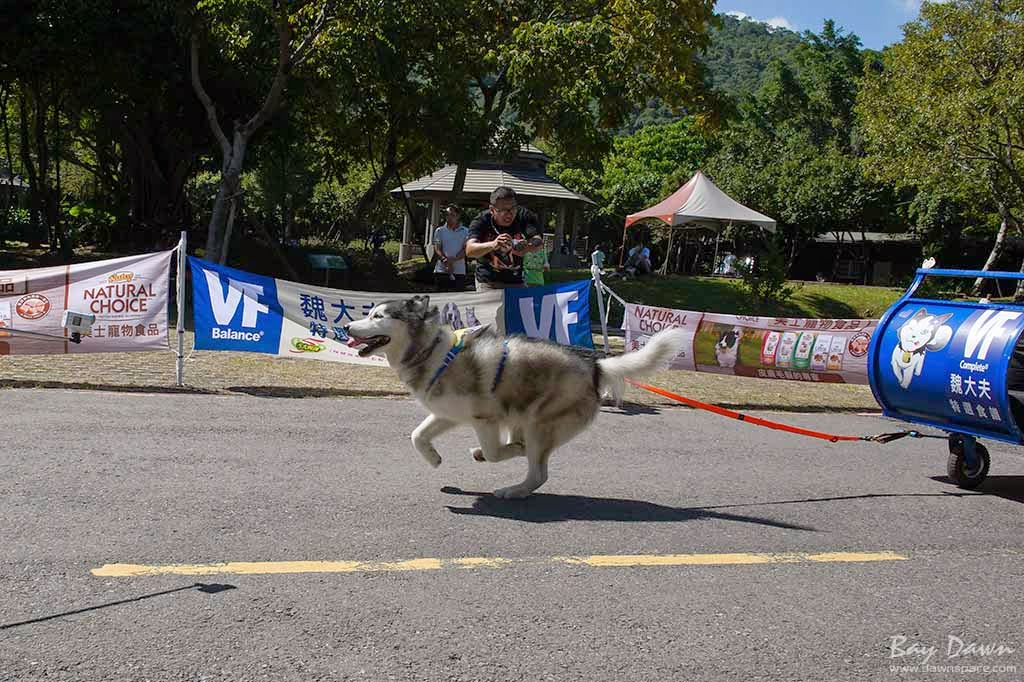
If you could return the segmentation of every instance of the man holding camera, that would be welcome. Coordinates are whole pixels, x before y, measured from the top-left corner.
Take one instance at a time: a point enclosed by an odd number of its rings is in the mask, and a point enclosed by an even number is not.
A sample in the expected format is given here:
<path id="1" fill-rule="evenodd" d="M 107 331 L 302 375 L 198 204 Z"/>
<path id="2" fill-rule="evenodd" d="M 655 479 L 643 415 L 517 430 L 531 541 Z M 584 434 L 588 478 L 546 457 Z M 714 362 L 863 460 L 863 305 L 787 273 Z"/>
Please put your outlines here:
<path id="1" fill-rule="evenodd" d="M 466 248 L 467 257 L 476 259 L 476 291 L 525 286 L 522 259 L 524 254 L 544 248 L 542 236 L 527 240 L 525 235 L 543 235 L 536 214 L 518 205 L 516 193 L 511 187 L 497 187 L 491 194 L 488 211 L 482 213 L 471 223 Z"/>

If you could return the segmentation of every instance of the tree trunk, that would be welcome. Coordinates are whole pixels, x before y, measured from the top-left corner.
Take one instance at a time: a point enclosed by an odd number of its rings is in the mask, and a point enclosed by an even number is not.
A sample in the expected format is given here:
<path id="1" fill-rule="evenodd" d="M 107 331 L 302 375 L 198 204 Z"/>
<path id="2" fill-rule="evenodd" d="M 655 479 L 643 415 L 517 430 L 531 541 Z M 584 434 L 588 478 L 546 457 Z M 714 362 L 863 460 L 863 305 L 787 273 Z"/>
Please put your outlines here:
<path id="1" fill-rule="evenodd" d="M 225 247 L 224 240 L 224 234 L 231 203 L 239 196 L 241 183 L 240 173 L 230 171 L 230 169 L 222 174 L 221 180 L 208 227 L 206 248 L 204 256 L 206 260 L 216 263 L 221 262 L 221 254 Z"/>
<path id="2" fill-rule="evenodd" d="M 3 203 L 0 207 L 0 242 L 0 249 L 5 248 L 10 219 L 10 211 L 16 189 L 14 182 L 15 176 L 11 151 L 11 140 L 8 113 L 8 104 L 10 96 L 10 88 L 5 84 L 0 86 L 0 120 L 3 130 L 5 159 L 7 166 L 4 170 L 10 174 L 10 184 L 2 194 Z"/>
<path id="3" fill-rule="evenodd" d="M 829 281 L 833 282 L 837 281 L 839 263 L 842 255 L 843 237 L 843 232 L 836 231 L 832 233 L 836 238 L 836 249 L 835 256 L 833 260 L 832 271 L 830 274 Z"/>
<path id="4" fill-rule="evenodd" d="M 42 203 L 40 199 L 40 181 L 31 152 L 32 147 L 29 134 L 29 120 L 28 105 L 25 94 L 23 91 L 19 95 L 19 115 L 20 150 L 23 167 L 29 179 L 30 229 L 28 240 L 30 249 L 40 247 L 39 228 L 43 225 L 42 218 Z"/>
<path id="5" fill-rule="evenodd" d="M 110 209 L 121 217 L 119 240 L 142 245 L 156 243 L 170 236 L 175 236 L 182 226 L 190 222 L 190 213 L 185 188 L 196 155 L 191 146 L 178 140 L 170 131 L 164 129 L 158 113 L 147 113 L 139 116 L 121 117 L 112 123 L 119 131 L 122 171 L 120 177 L 111 179 L 109 172 L 102 174 L 111 194 L 119 198 Z M 116 166 L 116 161 L 103 159 L 103 155 L 98 155 L 97 164 L 100 168 Z M 111 184 L 111 180 L 117 180 L 116 186 Z M 130 225 L 131 231 L 124 229 Z"/>
<path id="6" fill-rule="evenodd" d="M 300 281 L 301 277 L 296 271 L 281 248 L 280 244 L 270 233 L 263 222 L 251 219 L 250 221 L 267 242 L 270 248 L 281 263 L 289 277 L 293 281 Z M 238 210 L 244 214 L 244 205 L 240 204 Z"/>
<path id="7" fill-rule="evenodd" d="M 1014 301 L 1018 303 L 1022 302 L 1024 299 L 1024 280 L 1018 280 L 1015 291 L 1014 296 Z M 1022 262 L 1019 272 L 1024 275 L 1024 259 Z"/>
<path id="8" fill-rule="evenodd" d="M 461 206 L 462 204 L 462 198 L 468 167 L 468 163 L 464 161 L 460 161 L 457 166 L 456 173 L 453 182 L 453 186 L 451 196 L 451 201 Z"/>
<path id="9" fill-rule="evenodd" d="M 225 225 L 228 201 L 233 201 L 240 194 L 242 170 L 248 141 L 279 109 L 283 100 L 285 87 L 292 69 L 306 58 L 316 37 L 323 31 L 327 19 L 325 3 L 309 33 L 293 48 L 291 30 L 287 14 L 279 13 L 275 19 L 278 42 L 278 58 L 275 75 L 265 98 L 259 109 L 247 122 L 237 123 L 233 135 L 233 140 L 229 141 L 219 121 L 214 103 L 203 86 L 199 70 L 199 26 L 194 24 L 190 40 L 190 73 L 193 89 L 205 109 L 209 126 L 220 146 L 222 155 L 222 173 L 220 185 L 209 225 L 205 258 L 211 262 L 219 262 L 226 247 L 222 230 Z"/>
<path id="10" fill-rule="evenodd" d="M 983 272 L 991 270 L 1001 254 L 1004 247 L 1006 234 L 1009 226 L 1010 218 L 1009 211 L 1005 204 L 998 202 L 997 205 L 1001 220 L 994 244 L 986 261 L 982 268 Z M 975 280 L 972 291 L 973 295 L 981 296 L 984 278 L 980 277 Z"/>
<path id="11" fill-rule="evenodd" d="M 225 265 L 230 246 L 232 233 L 235 221 L 237 207 L 240 200 L 240 196 L 236 195 L 229 200 L 229 208 L 222 248 L 221 247 L 219 258 L 217 262 L 221 265 Z"/>
<path id="12" fill-rule="evenodd" d="M 415 227 L 416 221 L 411 202 L 407 194 L 404 190 L 401 193 L 407 216 L 413 226 L 413 234 L 415 234 Z M 423 256 L 427 266 L 433 263 L 432 253 L 428 253 L 428 245 L 424 242 L 422 245 Z M 401 178 L 400 172 L 396 170 L 395 174 L 400 186 L 404 188 L 404 183 Z"/>

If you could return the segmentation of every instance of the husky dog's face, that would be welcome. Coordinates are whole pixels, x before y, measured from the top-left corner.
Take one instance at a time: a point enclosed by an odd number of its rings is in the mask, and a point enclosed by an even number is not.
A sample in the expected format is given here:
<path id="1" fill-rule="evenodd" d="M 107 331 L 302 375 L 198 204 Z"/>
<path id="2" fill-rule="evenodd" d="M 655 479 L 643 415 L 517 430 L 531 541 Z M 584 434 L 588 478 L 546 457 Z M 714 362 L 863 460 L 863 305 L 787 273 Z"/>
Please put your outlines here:
<path id="1" fill-rule="evenodd" d="M 354 348 L 362 346 L 357 355 L 364 357 L 380 351 L 386 352 L 391 348 L 404 348 L 421 332 L 428 323 L 437 321 L 439 317 L 437 308 L 430 306 L 429 296 L 416 296 L 410 299 L 383 303 L 373 308 L 367 316 L 346 326 L 345 330 L 349 337 L 347 345 Z"/>
<path id="2" fill-rule="evenodd" d="M 900 345 L 904 351 L 913 352 L 921 350 L 927 347 L 931 350 L 936 350 L 945 344 L 943 337 L 948 341 L 948 336 L 942 333 L 949 329 L 942 326 L 953 314 L 937 315 L 929 315 L 925 309 L 921 308 L 899 328 L 898 335 Z"/>

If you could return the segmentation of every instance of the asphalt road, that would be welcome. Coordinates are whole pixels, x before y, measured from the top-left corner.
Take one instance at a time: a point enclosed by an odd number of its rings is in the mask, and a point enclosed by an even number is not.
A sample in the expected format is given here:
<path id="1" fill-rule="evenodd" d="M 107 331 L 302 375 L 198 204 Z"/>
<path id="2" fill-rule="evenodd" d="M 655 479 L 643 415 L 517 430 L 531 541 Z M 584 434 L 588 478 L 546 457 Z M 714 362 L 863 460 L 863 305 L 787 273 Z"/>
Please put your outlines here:
<path id="1" fill-rule="evenodd" d="M 301 399 L 43 390 L 0 390 L 0 680 L 771 680 L 1024 679 L 1024 449 L 993 445 L 991 477 L 979 492 L 964 492 L 945 482 L 945 442 L 905 439 L 888 445 L 823 443 L 682 409 L 605 410 L 592 428 L 554 455 L 549 483 L 527 501 L 503 501 L 478 493 L 521 480 L 526 463 L 481 464 L 470 460 L 471 431 L 454 431 L 438 440 L 444 464 L 431 470 L 412 449 L 407 436 L 425 413 L 413 402 L 360 399 Z M 892 430 L 900 425 L 875 417 L 823 414 L 779 415 L 779 420 L 852 435 Z M 926 664 L 925 673 L 892 668 Z"/>

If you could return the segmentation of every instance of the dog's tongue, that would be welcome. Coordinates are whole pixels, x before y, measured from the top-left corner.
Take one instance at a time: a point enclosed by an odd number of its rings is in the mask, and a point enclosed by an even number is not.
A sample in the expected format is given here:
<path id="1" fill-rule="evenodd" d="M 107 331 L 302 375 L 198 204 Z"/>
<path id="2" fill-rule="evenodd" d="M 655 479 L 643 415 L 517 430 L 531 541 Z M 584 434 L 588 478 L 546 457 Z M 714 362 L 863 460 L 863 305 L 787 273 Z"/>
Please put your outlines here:
<path id="1" fill-rule="evenodd" d="M 347 347 L 355 348 L 366 344 L 365 340 L 359 337 L 350 336 L 346 342 Z"/>

